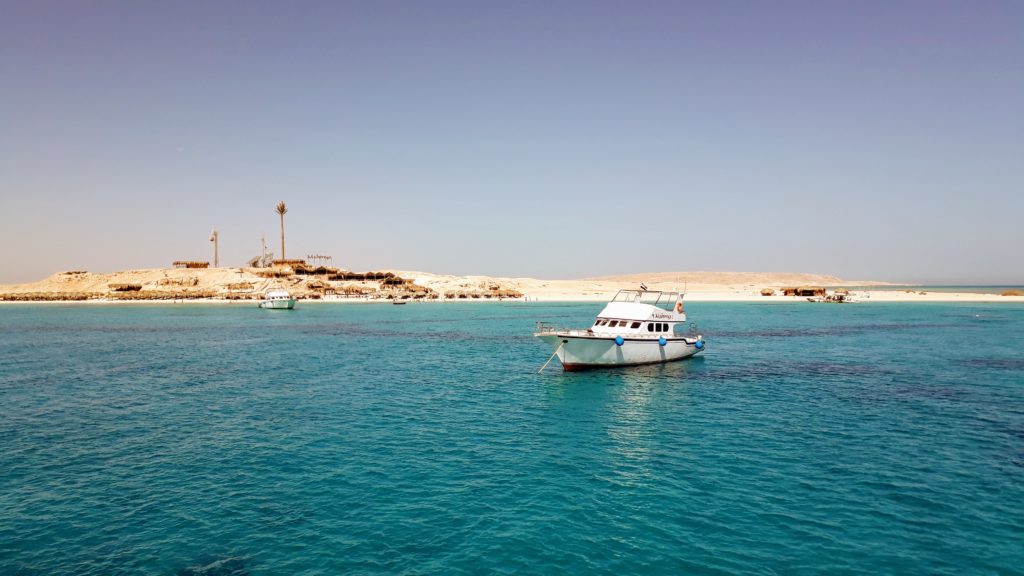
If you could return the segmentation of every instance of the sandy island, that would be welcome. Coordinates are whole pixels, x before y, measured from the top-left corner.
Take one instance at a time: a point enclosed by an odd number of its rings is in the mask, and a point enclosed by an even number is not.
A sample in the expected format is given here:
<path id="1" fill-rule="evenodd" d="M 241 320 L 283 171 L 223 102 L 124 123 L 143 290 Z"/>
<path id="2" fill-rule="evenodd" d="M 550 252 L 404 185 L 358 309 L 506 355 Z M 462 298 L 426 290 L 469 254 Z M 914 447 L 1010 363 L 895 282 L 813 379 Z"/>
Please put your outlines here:
<path id="1" fill-rule="evenodd" d="M 755 302 L 807 302 L 805 297 L 780 295 L 783 288 L 801 286 L 846 287 L 857 302 L 1024 302 L 1024 295 L 941 292 L 921 290 L 881 290 L 883 282 L 844 280 L 833 276 L 793 273 L 701 272 L 662 272 L 567 280 L 441 275 L 423 272 L 390 270 L 361 274 L 352 279 L 352 273 L 299 273 L 289 268 L 224 268 L 202 269 L 166 268 L 100 273 L 81 271 L 59 272 L 39 282 L 0 286 L 0 301 L 118 302 L 189 301 L 229 302 L 259 300 L 268 289 L 284 288 L 300 299 L 330 302 L 370 302 L 397 299 L 433 301 L 478 301 L 499 300 L 540 301 L 608 301 L 619 289 L 636 289 L 643 283 L 651 290 L 686 290 L 688 301 Z M 773 290 L 776 295 L 762 296 L 764 290 Z"/>

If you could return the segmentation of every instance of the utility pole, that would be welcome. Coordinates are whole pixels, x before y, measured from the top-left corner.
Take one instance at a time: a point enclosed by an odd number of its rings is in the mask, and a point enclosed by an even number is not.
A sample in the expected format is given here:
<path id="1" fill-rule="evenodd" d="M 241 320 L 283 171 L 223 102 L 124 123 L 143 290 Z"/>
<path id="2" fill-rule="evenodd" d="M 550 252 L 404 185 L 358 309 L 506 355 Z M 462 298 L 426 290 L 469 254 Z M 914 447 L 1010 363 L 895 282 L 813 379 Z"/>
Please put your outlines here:
<path id="1" fill-rule="evenodd" d="M 209 241 L 214 242 L 214 268 L 219 268 L 219 236 L 218 232 L 214 229 L 211 234 Z"/>

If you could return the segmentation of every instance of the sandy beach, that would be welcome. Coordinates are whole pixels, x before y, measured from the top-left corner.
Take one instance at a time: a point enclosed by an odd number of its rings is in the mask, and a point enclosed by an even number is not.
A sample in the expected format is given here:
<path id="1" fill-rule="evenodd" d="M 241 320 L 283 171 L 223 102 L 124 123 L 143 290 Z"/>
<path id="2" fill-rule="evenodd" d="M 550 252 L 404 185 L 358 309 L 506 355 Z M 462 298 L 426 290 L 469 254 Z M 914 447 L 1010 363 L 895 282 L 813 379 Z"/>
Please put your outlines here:
<path id="1" fill-rule="evenodd" d="M 778 295 L 783 287 L 790 286 L 848 287 L 853 299 L 860 302 L 967 302 L 1024 303 L 1024 297 L 970 292 L 930 292 L 926 289 L 882 289 L 889 285 L 880 281 L 846 280 L 828 275 L 793 273 L 706 272 L 663 272 L 565 280 L 479 276 L 443 275 L 417 271 L 382 270 L 407 283 L 396 288 L 379 281 L 344 282 L 326 280 L 324 275 L 298 275 L 287 273 L 281 277 L 267 277 L 267 269 L 235 268 L 194 269 L 167 268 L 98 273 L 79 271 L 60 272 L 38 282 L 0 286 L 0 301 L 152 302 L 171 301 L 243 302 L 260 299 L 268 289 L 284 288 L 299 298 L 327 302 L 371 302 L 400 297 L 430 301 L 468 300 L 575 301 L 608 301 L 619 289 L 632 289 L 644 284 L 651 290 L 685 290 L 687 300 L 697 302 L 759 302 L 763 303 L 808 302 L 804 297 Z M 776 295 L 762 296 L 763 289 L 775 290 Z"/>

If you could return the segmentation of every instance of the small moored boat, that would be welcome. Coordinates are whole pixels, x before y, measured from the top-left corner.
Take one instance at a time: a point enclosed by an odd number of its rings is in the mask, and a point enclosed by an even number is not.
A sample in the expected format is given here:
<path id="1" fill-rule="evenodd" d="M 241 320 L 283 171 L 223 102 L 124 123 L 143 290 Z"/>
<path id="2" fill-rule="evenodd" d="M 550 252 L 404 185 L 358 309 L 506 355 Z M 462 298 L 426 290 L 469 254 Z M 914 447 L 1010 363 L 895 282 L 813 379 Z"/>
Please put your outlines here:
<path id="1" fill-rule="evenodd" d="M 838 289 L 831 293 L 827 293 L 823 296 L 807 297 L 808 302 L 823 303 L 854 303 L 856 302 L 849 291 L 844 289 Z"/>
<path id="2" fill-rule="evenodd" d="M 296 301 L 287 291 L 281 290 L 271 290 L 266 293 L 264 300 L 259 305 L 259 307 L 265 309 L 286 310 L 290 310 L 294 308 Z"/>
<path id="3" fill-rule="evenodd" d="M 640 290 L 620 290 L 598 315 L 593 325 L 587 329 L 561 329 L 539 321 L 534 335 L 554 348 L 552 359 L 557 356 L 566 371 L 594 368 L 660 363 L 684 359 L 701 352 L 705 347 L 705 342 L 692 323 L 687 328 L 682 293 Z"/>

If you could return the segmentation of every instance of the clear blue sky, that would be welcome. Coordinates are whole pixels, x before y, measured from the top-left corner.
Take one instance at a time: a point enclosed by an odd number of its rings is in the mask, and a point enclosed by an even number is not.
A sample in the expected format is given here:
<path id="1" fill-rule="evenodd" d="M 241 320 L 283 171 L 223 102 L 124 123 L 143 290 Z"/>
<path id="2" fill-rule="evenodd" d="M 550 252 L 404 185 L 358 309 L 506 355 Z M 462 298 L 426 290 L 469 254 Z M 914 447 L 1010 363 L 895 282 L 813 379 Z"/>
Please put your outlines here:
<path id="1" fill-rule="evenodd" d="M 164 266 L 177 259 L 212 259 L 209 229 L 220 230 L 222 264 L 238 266 L 258 252 L 261 233 L 277 251 L 276 201 L 286 200 L 288 257 L 325 252 L 340 266 L 559 278 L 669 270 L 807 271 L 853 278 L 943 283 L 1023 283 L 1024 270 L 1024 2 L 675 2 L 492 2 L 0 1 L 0 282 L 30 281 L 66 269 L 110 270 Z"/>

